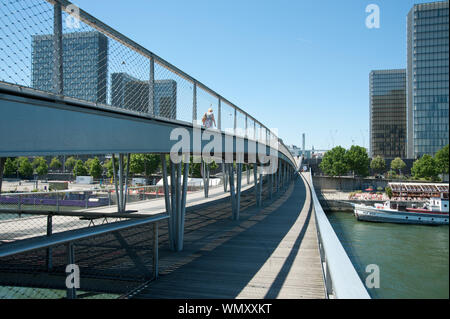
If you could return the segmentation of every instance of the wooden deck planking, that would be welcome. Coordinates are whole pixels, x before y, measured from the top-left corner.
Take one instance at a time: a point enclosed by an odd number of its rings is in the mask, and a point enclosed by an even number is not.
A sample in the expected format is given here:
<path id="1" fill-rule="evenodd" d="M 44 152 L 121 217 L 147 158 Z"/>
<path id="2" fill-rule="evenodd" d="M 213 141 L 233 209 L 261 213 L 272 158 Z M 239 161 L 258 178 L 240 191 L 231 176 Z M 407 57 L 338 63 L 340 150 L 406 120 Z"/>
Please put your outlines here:
<path id="1" fill-rule="evenodd" d="M 186 228 L 194 231 L 185 233 L 185 247 L 183 252 L 175 253 L 170 251 L 162 244 L 160 255 L 160 278 L 151 283 L 134 297 L 139 298 L 173 298 L 177 299 L 208 298 L 314 298 L 326 298 L 318 247 L 314 214 L 309 191 L 301 178 L 289 187 L 286 193 L 275 199 L 268 206 L 258 209 L 252 205 L 254 196 L 251 192 L 242 200 L 247 209 L 241 211 L 241 221 L 233 221 L 229 218 L 231 214 L 229 205 L 207 208 L 212 210 L 212 220 L 207 221 L 209 213 L 202 213 L 201 223 L 187 215 Z"/>

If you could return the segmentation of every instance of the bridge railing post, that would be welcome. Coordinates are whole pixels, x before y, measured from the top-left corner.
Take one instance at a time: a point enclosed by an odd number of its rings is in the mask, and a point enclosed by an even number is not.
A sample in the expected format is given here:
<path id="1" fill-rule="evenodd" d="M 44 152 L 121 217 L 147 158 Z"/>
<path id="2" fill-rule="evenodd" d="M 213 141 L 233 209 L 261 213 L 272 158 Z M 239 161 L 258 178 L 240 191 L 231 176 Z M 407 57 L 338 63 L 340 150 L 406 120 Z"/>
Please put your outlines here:
<path id="1" fill-rule="evenodd" d="M 218 101 L 218 119 L 217 124 L 218 130 L 222 131 L 221 130 L 222 126 L 221 127 L 222 113 L 221 103 L 221 99 L 219 96 Z"/>
<path id="2" fill-rule="evenodd" d="M 196 123 L 197 121 L 197 84 L 194 80 L 193 85 L 193 107 L 192 120 L 194 124 L 198 124 Z"/>
<path id="3" fill-rule="evenodd" d="M 155 57 L 151 56 L 150 61 L 150 65 L 149 84 L 149 102 L 148 113 L 153 116 L 155 115 L 154 103 L 155 99 L 154 90 L 154 64 L 154 58 Z"/>
<path id="4" fill-rule="evenodd" d="M 46 250 L 46 263 L 47 271 L 51 271 L 53 267 L 52 266 L 52 247 L 48 247 Z M 49 214 L 47 217 L 47 236 L 51 236 L 52 234 L 53 225 L 52 220 L 52 214 Z"/>
<path id="5" fill-rule="evenodd" d="M 158 236 L 159 236 L 158 222 L 157 221 L 153 223 L 153 279 L 157 279 L 159 274 L 158 272 L 159 264 L 159 240 Z"/>
<path id="6" fill-rule="evenodd" d="M 53 90 L 55 94 L 59 95 L 63 95 L 63 59 L 62 20 L 62 9 L 61 4 L 57 0 L 54 4 L 54 21 L 53 47 L 53 73 L 52 80 Z"/>
<path id="7" fill-rule="evenodd" d="M 66 246 L 67 252 L 67 264 L 70 265 L 74 265 L 75 263 L 75 258 L 74 247 L 73 242 L 68 242 Z M 69 286 L 67 281 L 66 283 L 67 289 L 67 299 L 76 299 L 76 292 L 75 281 L 74 283 L 70 285 Z M 78 279 L 74 278 L 72 280 L 76 281 Z"/>

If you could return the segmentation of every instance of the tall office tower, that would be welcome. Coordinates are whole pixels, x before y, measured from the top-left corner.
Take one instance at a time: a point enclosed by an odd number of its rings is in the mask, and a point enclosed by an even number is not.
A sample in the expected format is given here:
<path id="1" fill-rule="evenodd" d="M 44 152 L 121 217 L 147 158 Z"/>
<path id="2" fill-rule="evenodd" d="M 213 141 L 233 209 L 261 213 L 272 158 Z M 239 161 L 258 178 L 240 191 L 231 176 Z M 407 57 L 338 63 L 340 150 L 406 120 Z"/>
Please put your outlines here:
<path id="1" fill-rule="evenodd" d="M 149 82 L 139 80 L 125 73 L 113 73 L 111 76 L 112 86 L 112 90 L 111 94 L 112 98 L 112 105 L 136 111 L 147 113 L 149 112 Z M 173 80 L 155 80 L 154 83 L 154 108 L 153 106 L 154 115 L 172 119 L 176 119 L 177 113 L 177 83 Z"/>
<path id="2" fill-rule="evenodd" d="M 305 133 L 303 133 L 302 136 L 302 153 L 304 156 L 305 152 Z"/>
<path id="3" fill-rule="evenodd" d="M 449 142 L 449 79 L 449 39 L 449 1 L 413 5 L 407 17 L 407 158 L 415 158 L 425 154 L 433 154 Z"/>
<path id="4" fill-rule="evenodd" d="M 67 33 L 63 35 L 63 91 L 64 95 L 92 102 L 102 103 L 106 103 L 106 83 L 108 68 L 108 38 L 99 32 L 93 31 L 91 32 L 85 32 Z M 54 56 L 53 35 L 35 35 L 33 38 L 32 51 L 33 49 L 32 62 L 32 86 L 36 89 L 51 92 L 53 91 L 53 66 Z"/>
<path id="5" fill-rule="evenodd" d="M 392 158 L 399 157 L 404 158 L 406 155 L 406 69 L 399 69 L 397 70 L 375 70 L 370 73 L 370 157 L 380 156 L 384 158 Z"/>

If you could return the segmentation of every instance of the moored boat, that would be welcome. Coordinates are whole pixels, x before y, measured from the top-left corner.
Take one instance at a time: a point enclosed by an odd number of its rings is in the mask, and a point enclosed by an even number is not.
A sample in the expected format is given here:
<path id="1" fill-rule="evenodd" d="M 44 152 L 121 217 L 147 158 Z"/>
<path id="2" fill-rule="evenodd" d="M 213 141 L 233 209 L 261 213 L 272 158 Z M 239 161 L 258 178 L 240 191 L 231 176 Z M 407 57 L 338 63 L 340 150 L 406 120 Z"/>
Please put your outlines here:
<path id="1" fill-rule="evenodd" d="M 413 207 L 409 208 L 405 205 L 401 205 L 387 200 L 384 204 L 376 204 L 373 206 L 369 206 L 362 204 L 354 204 L 354 214 L 358 220 L 377 222 L 403 223 L 410 224 L 437 225 L 449 225 L 449 200 L 441 195 L 441 197 L 433 197 L 421 208 Z"/>

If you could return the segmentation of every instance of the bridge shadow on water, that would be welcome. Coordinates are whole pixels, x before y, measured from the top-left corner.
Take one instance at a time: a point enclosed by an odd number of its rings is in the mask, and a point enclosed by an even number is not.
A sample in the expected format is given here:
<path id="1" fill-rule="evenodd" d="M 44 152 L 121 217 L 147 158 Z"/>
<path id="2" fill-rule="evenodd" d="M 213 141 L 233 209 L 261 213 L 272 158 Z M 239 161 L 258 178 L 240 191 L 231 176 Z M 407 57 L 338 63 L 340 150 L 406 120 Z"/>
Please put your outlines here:
<path id="1" fill-rule="evenodd" d="M 307 191 L 303 181 L 300 177 L 283 193 L 276 195 L 271 201 L 266 190 L 262 209 L 255 206 L 254 192 L 250 190 L 243 194 L 240 221 L 232 221 L 229 200 L 187 213 L 184 250 L 176 253 L 169 250 L 167 242 L 167 232 L 162 229 L 160 255 L 160 277 L 152 282 L 134 297 L 141 298 L 277 298 L 292 268 L 299 249 L 303 242 L 312 214 L 312 203 L 307 198 Z M 300 213 L 307 214 L 299 232 L 293 232 L 298 236 L 287 244 L 283 240 L 297 221 Z M 269 260 L 277 249 L 288 250 L 287 257 L 275 255 Z M 278 271 L 271 270 L 267 273 L 263 268 L 272 267 L 271 262 L 280 263 Z M 251 282 L 257 274 L 263 279 L 264 284 Z"/>

